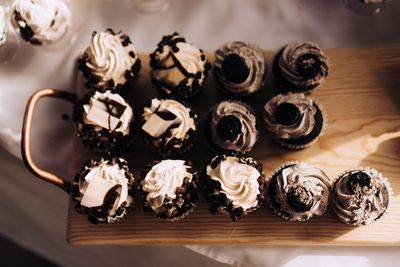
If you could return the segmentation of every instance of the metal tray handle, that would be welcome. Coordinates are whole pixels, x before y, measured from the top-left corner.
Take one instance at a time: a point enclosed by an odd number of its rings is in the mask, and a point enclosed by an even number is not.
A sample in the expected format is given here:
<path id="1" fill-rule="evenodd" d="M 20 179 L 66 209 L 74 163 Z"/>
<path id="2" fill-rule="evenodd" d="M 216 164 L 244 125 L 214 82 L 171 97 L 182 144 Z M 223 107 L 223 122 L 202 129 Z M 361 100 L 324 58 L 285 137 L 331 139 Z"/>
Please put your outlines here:
<path id="1" fill-rule="evenodd" d="M 22 135 L 21 152 L 23 161 L 28 170 L 36 176 L 41 179 L 45 181 L 53 184 L 59 187 L 65 191 L 69 193 L 70 189 L 70 182 L 62 179 L 56 175 L 45 170 L 44 170 L 37 166 L 32 158 L 31 151 L 30 141 L 31 137 L 31 131 L 33 114 L 37 103 L 41 98 L 46 97 L 51 97 L 58 98 L 69 101 L 75 103 L 76 99 L 76 95 L 71 93 L 54 89 L 49 88 L 47 89 L 43 89 L 38 91 L 31 96 L 27 104 L 25 111 L 22 128 Z"/>

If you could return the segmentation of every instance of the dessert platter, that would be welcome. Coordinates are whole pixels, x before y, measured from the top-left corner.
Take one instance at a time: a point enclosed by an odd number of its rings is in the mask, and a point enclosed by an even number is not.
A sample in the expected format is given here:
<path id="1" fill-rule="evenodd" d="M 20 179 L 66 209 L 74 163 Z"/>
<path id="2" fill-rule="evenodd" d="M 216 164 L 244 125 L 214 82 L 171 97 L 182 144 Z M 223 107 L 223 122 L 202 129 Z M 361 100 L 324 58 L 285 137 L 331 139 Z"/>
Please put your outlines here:
<path id="1" fill-rule="evenodd" d="M 76 244 L 259 244 L 284 245 L 400 245 L 400 200 L 399 193 L 400 110 L 398 104 L 399 94 L 400 49 L 323 49 L 311 42 L 294 42 L 273 50 L 264 50 L 242 41 L 223 44 L 214 51 L 203 51 L 177 33 L 164 36 L 151 53 L 138 53 L 135 48 L 135 40 L 123 33 L 109 30 L 94 32 L 88 39 L 88 46 L 76 62 L 76 96 L 47 88 L 32 96 L 26 110 L 23 133 L 22 153 L 28 168 L 39 177 L 59 186 L 71 195 L 67 234 L 68 242 Z M 35 104 L 43 96 L 61 97 L 73 102 L 74 140 L 74 153 L 71 179 L 62 179 L 37 167 L 30 156 L 29 138 Z"/>

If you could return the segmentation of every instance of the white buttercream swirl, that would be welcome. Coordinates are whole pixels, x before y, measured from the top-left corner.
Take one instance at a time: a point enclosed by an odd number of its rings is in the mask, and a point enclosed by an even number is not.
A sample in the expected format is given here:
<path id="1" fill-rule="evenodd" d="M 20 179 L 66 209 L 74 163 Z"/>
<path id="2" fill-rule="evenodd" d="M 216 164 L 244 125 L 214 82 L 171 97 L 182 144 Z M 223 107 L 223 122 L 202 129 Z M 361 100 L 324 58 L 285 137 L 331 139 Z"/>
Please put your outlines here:
<path id="1" fill-rule="evenodd" d="M 16 0 L 13 6 L 14 15 L 13 18 L 13 23 L 16 27 L 23 28 L 27 26 L 32 30 L 33 34 L 29 41 L 39 44 L 49 44 L 62 38 L 71 27 L 72 21 L 71 16 L 71 12 L 66 2 L 62 0 Z M 20 19 L 16 18 L 20 15 Z"/>
<path id="2" fill-rule="evenodd" d="M 251 150 L 257 140 L 258 136 L 258 131 L 256 127 L 256 118 L 253 113 L 240 103 L 228 101 L 223 101 L 212 111 L 211 116 L 211 129 L 215 129 L 222 118 L 230 115 L 234 116 L 239 119 L 241 126 L 240 132 L 236 138 L 232 140 L 224 140 L 221 138 L 216 130 L 211 130 L 211 138 L 213 143 L 219 147 L 223 149 L 235 151 L 247 152 Z"/>
<path id="3" fill-rule="evenodd" d="M 119 94 L 115 94 L 108 90 L 103 93 L 96 91 L 94 95 L 90 98 L 89 103 L 83 106 L 85 113 L 83 117 L 83 123 L 94 125 L 97 132 L 104 128 L 108 129 L 110 131 L 114 131 L 123 133 L 123 135 L 128 135 L 130 132 L 130 126 L 133 119 L 133 112 L 130 106 Z M 100 101 L 102 100 L 110 100 L 115 101 L 125 107 L 125 108 L 121 116 L 118 118 L 114 116 L 108 111 L 106 105 Z M 94 114 L 94 116 L 89 116 L 89 114 Z"/>
<path id="4" fill-rule="evenodd" d="M 351 192 L 349 184 L 349 179 L 352 174 L 362 170 L 350 171 L 342 175 L 336 182 L 333 191 L 332 207 L 339 218 L 344 222 L 351 224 L 358 225 L 362 224 L 366 225 L 372 223 L 383 215 L 386 211 L 389 205 L 390 190 L 386 180 L 377 170 L 370 168 L 366 168 L 361 171 L 370 176 L 372 188 L 362 188 L 355 192 Z"/>
<path id="5" fill-rule="evenodd" d="M 315 119 L 314 115 L 316 114 L 317 110 L 312 99 L 304 94 L 300 93 L 291 93 L 284 95 L 280 94 L 274 97 L 269 101 L 266 104 L 264 108 L 264 119 L 267 128 L 275 137 L 285 139 L 293 138 L 297 138 L 308 135 L 314 129 L 315 123 Z M 278 106 L 284 103 L 288 103 L 292 104 L 296 106 L 300 113 L 300 117 L 297 121 L 290 125 L 285 125 L 281 124 L 276 120 L 275 111 Z"/>
<path id="6" fill-rule="evenodd" d="M 152 99 L 150 107 L 145 107 L 142 115 L 146 122 L 150 120 L 152 117 L 157 116 L 158 118 L 157 112 L 166 112 L 171 113 L 176 116 L 174 121 L 177 125 L 169 129 L 169 134 L 166 138 L 166 144 L 174 138 L 182 140 L 188 138 L 187 132 L 191 129 L 196 131 L 196 125 L 194 120 L 190 114 L 190 109 L 186 107 L 177 101 L 170 99 L 160 100 L 155 98 Z M 169 127 L 158 130 L 163 134 L 167 131 Z M 158 123 L 159 121 L 155 120 L 159 125 L 153 125 L 150 127 L 163 127 L 163 125 Z"/>
<path id="7" fill-rule="evenodd" d="M 82 199 L 83 201 L 85 198 L 85 194 L 89 187 L 94 187 L 89 190 L 93 193 L 97 191 L 96 188 L 103 189 L 105 184 L 109 185 L 104 188 L 112 188 L 115 186 L 121 186 L 118 190 L 118 196 L 112 208 L 109 212 L 109 221 L 116 213 L 116 211 L 125 201 L 126 203 L 125 207 L 129 207 L 133 200 L 129 193 L 130 187 L 133 183 L 133 181 L 128 180 L 125 174 L 126 170 L 120 168 L 119 164 L 113 164 L 106 160 L 102 159 L 96 166 L 89 168 L 91 170 L 85 175 L 84 179 L 79 181 L 79 189 L 81 196 L 81 204 L 83 205 Z M 98 194 L 94 196 L 90 196 L 88 203 L 102 203 L 99 205 L 100 207 L 103 203 L 106 195 L 109 191 L 104 191 L 102 195 Z M 99 206 L 95 206 L 88 205 L 87 208 L 96 208 Z M 90 183 L 98 183 L 98 185 L 92 184 Z"/>
<path id="8" fill-rule="evenodd" d="M 326 173 L 319 168 L 315 166 L 303 163 L 302 163 L 287 167 L 282 170 L 282 174 L 277 176 L 276 191 L 275 199 L 280 205 L 280 210 L 289 214 L 291 220 L 307 220 L 314 215 L 322 215 L 325 211 L 328 205 L 331 191 L 331 183 L 329 178 Z M 288 202 L 287 197 L 290 190 L 296 189 L 297 188 L 304 189 L 311 204 L 311 206 L 308 211 L 296 211 Z"/>
<path id="9" fill-rule="evenodd" d="M 110 31 L 98 32 L 93 35 L 90 45 L 85 52 L 88 57 L 87 60 L 86 65 L 92 73 L 100 78 L 98 85 L 102 86 L 107 84 L 111 79 L 117 87 L 118 84 L 122 85 L 127 81 L 125 74 L 127 70 L 129 71 L 133 65 L 137 62 L 138 58 L 134 47 L 130 42 L 124 47 L 122 43 L 126 38 L 122 32 L 115 34 Z"/>
<path id="10" fill-rule="evenodd" d="M 237 41 L 235 42 L 228 43 L 217 49 L 215 53 L 215 60 L 216 74 L 218 78 L 222 84 L 225 88 L 233 93 L 240 93 L 245 92 L 251 94 L 255 92 L 260 89 L 264 82 L 265 66 L 265 62 L 263 53 L 260 48 L 252 44 Z M 225 58 L 231 54 L 235 54 L 241 57 L 245 61 L 246 65 L 249 70 L 249 74 L 246 80 L 240 83 L 235 83 L 227 80 L 223 72 L 222 68 L 222 64 Z"/>
<path id="11" fill-rule="evenodd" d="M 304 43 L 292 43 L 285 46 L 280 57 L 279 56 L 278 63 L 280 73 L 285 80 L 298 87 L 303 88 L 314 87 L 322 83 L 328 75 L 329 67 L 328 63 L 328 59 L 316 43 L 306 42 Z M 318 74 L 314 77 L 309 79 L 305 79 L 298 71 L 297 66 L 297 61 L 303 54 L 311 54 L 317 56 L 321 63 L 321 68 Z"/>
<path id="12" fill-rule="evenodd" d="M 207 174 L 212 179 L 219 182 L 221 186 L 220 192 L 225 194 L 228 199 L 232 202 L 234 208 L 242 207 L 244 211 L 255 207 L 259 204 L 257 198 L 260 193 L 258 179 L 261 175 L 259 171 L 253 166 L 240 162 L 239 158 L 235 157 L 227 157 L 219 163 L 217 167 L 213 168 L 209 164 L 206 170 Z M 213 162 L 217 157 L 212 160 Z"/>
<path id="13" fill-rule="evenodd" d="M 154 58 L 152 60 L 152 75 L 155 80 L 159 81 L 159 86 L 168 94 L 172 94 L 172 89 L 181 84 L 183 80 L 187 79 L 185 86 L 192 87 L 195 81 L 201 86 L 203 83 L 206 77 L 205 73 L 207 60 L 204 54 L 199 49 L 188 43 L 179 35 L 166 36 L 171 39 L 168 41 L 161 41 L 158 48 L 153 53 Z M 176 46 L 178 50 L 174 50 L 173 46 Z M 182 68 L 186 71 L 184 73 L 181 68 Z"/>
<path id="14" fill-rule="evenodd" d="M 159 163 L 153 166 L 150 171 L 146 174 L 145 178 L 140 183 L 143 191 L 147 192 L 146 200 L 147 200 L 151 207 L 155 212 L 159 212 L 163 204 L 165 197 L 168 197 L 172 199 L 176 199 L 176 192 L 177 188 L 182 186 L 185 179 L 188 179 L 188 182 L 191 182 L 193 175 L 190 171 L 188 171 L 191 167 L 186 165 L 184 160 L 164 160 Z"/>

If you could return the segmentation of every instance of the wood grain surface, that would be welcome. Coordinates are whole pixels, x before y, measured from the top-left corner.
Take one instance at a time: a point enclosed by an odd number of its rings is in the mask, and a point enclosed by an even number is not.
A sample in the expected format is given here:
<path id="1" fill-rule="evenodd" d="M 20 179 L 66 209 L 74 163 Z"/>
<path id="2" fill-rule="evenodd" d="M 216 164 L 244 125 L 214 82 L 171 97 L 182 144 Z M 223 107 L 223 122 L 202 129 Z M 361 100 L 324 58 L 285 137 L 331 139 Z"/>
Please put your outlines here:
<path id="1" fill-rule="evenodd" d="M 208 204 L 202 197 L 198 206 L 190 216 L 178 222 L 166 222 L 156 218 L 151 213 L 143 213 L 141 200 L 137 198 L 132 211 L 120 222 L 107 225 L 93 225 L 88 222 L 86 217 L 75 212 L 71 204 L 69 209 L 67 238 L 68 242 L 75 244 L 120 244 L 124 245 L 143 244 L 156 245 L 169 244 L 250 244 L 285 245 L 367 246 L 372 245 L 400 246 L 400 87 L 400 49 L 325 49 L 331 64 L 331 71 L 325 84 L 311 95 L 322 104 L 328 115 L 328 126 L 323 137 L 311 147 L 303 151 L 293 152 L 282 149 L 274 143 L 264 130 L 250 155 L 264 163 L 264 170 L 267 176 L 276 168 L 287 161 L 298 160 L 317 165 L 324 169 L 332 179 L 344 170 L 359 166 L 369 166 L 380 170 L 390 181 L 394 190 L 394 197 L 387 215 L 375 224 L 362 227 L 349 226 L 340 222 L 329 208 L 322 217 L 314 217 L 306 222 L 288 222 L 275 215 L 266 202 L 258 210 L 233 223 L 227 215 L 211 215 L 208 211 Z M 204 168 L 213 155 L 208 149 L 204 135 L 204 119 L 209 109 L 219 100 L 224 98 L 217 89 L 218 86 L 211 74 L 200 96 L 189 102 L 201 115 L 201 137 L 194 149 L 182 158 L 190 158 L 198 169 Z M 143 53 L 139 55 L 142 61 L 141 75 L 128 99 L 138 112 L 145 101 L 158 95 L 156 90 L 149 80 L 148 55 Z M 134 174 L 138 178 L 139 174 L 147 163 L 159 157 L 145 146 L 139 137 L 136 143 L 125 155 Z M 259 93 L 244 100 L 254 106 L 260 115 L 266 101 L 272 97 L 275 92 L 271 75 L 269 75 L 267 84 Z M 81 146 L 80 140 L 75 137 L 74 160 L 75 171 L 82 161 L 91 157 L 87 150 Z M 270 69 L 273 51 L 266 51 L 265 55 Z M 213 54 L 208 52 L 208 58 L 213 61 Z M 81 90 L 80 81 L 77 90 Z"/>

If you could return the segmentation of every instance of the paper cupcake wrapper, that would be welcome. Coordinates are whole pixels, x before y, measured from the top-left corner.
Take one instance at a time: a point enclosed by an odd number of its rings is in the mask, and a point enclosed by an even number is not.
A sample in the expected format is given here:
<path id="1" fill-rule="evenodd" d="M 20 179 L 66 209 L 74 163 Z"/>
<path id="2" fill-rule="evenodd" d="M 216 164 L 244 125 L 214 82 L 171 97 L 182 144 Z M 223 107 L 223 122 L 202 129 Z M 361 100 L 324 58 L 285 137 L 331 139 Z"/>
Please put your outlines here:
<path id="1" fill-rule="evenodd" d="M 289 166 L 301 164 L 308 164 L 307 162 L 299 161 L 288 161 L 277 168 L 268 176 L 266 188 L 267 196 L 267 200 L 269 205 L 273 210 L 275 214 L 282 218 L 286 220 L 286 221 L 299 222 L 307 221 L 313 217 L 315 215 L 311 214 L 308 218 L 303 219 L 299 218 L 294 218 L 290 217 L 285 214 L 283 214 L 280 210 L 275 207 L 274 206 L 271 200 L 269 195 L 268 195 L 270 183 L 273 177 L 277 175 L 280 171 Z M 310 165 L 312 165 L 313 164 L 309 164 Z"/>
<path id="2" fill-rule="evenodd" d="M 384 184 L 388 191 L 388 205 L 385 211 L 381 214 L 379 218 L 375 220 L 368 224 L 356 223 L 349 223 L 343 220 L 338 216 L 337 216 L 340 221 L 349 225 L 355 226 L 359 226 L 368 225 L 375 223 L 379 220 L 386 215 L 392 204 L 391 204 L 393 200 L 394 194 L 393 190 L 387 177 L 383 176 L 383 174 L 377 170 L 373 168 L 365 166 L 366 167 L 362 166 L 356 168 L 350 169 L 343 171 L 333 179 L 332 183 L 332 187 L 334 188 L 336 184 L 337 181 L 341 179 L 344 175 L 350 172 L 359 171 L 371 172 L 375 174 L 378 179 Z M 335 209 L 331 209 L 334 211 L 335 215 L 336 215 Z M 333 202 L 331 202 L 332 206 Z"/>
<path id="3" fill-rule="evenodd" d="M 314 104 L 320 109 L 322 116 L 322 128 L 320 132 L 317 137 L 316 137 L 311 141 L 305 144 L 290 144 L 286 143 L 286 142 L 274 137 L 273 140 L 281 146 L 287 149 L 294 150 L 301 150 L 311 146 L 312 145 L 316 142 L 317 142 L 320 137 L 324 135 L 327 128 L 328 122 L 328 116 L 322 104 L 320 104 L 316 99 L 312 98 Z"/>
<path id="4" fill-rule="evenodd" d="M 259 139 L 261 127 L 260 128 L 259 118 L 254 108 L 242 101 L 235 99 L 228 99 L 220 101 L 211 108 L 209 113 L 207 116 L 206 121 L 206 137 L 209 149 L 216 154 L 242 155 L 244 155 L 250 152 L 254 147 Z M 256 130 L 257 128 L 256 140 L 253 146 L 249 149 L 245 151 L 236 151 L 222 148 L 215 144 L 211 139 L 211 131 L 212 131 L 210 123 L 211 121 L 211 116 L 212 112 L 216 109 L 221 102 L 229 102 L 238 104 L 243 106 L 246 107 L 255 118 L 256 120 Z M 209 129 L 208 131 L 207 129 L 208 127 Z"/>

